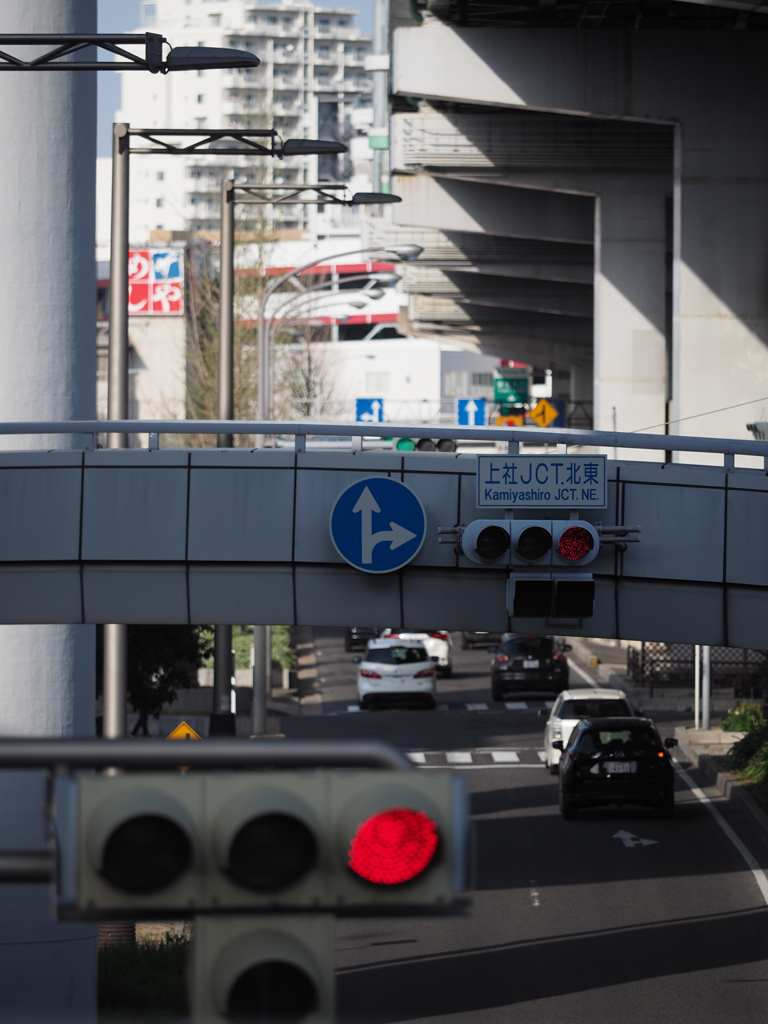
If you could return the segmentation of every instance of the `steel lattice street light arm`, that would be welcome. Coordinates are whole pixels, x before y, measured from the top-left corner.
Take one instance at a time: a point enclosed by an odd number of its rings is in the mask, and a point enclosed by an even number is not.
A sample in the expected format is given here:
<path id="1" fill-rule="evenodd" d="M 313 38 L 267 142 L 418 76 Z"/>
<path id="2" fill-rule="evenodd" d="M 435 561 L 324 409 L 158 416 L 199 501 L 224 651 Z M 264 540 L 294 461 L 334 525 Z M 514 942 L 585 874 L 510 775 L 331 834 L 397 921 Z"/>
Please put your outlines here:
<path id="1" fill-rule="evenodd" d="M 141 147 L 131 143 L 130 153 L 145 154 L 158 153 L 180 155 L 194 153 L 203 153 L 217 155 L 248 155 L 252 153 L 277 157 L 346 153 L 348 149 L 345 144 L 326 140 L 294 139 L 282 140 L 275 129 L 166 129 L 128 128 L 127 134 L 129 139 L 142 138 L 153 145 Z M 184 138 L 194 139 L 184 146 L 177 141 Z M 260 143 L 259 139 L 270 140 L 270 146 Z M 225 140 L 230 140 L 228 145 L 219 144 Z"/>
<path id="2" fill-rule="evenodd" d="M 147 32 L 142 34 L 0 34 L 0 47 L 35 46 L 50 46 L 50 50 L 29 60 L 23 59 L 0 48 L 0 71 L 140 70 L 165 74 L 170 71 L 224 68 L 254 68 L 259 66 L 261 60 L 252 53 L 233 48 L 185 47 L 172 48 L 163 57 L 163 45 L 170 45 L 162 35 Z M 120 61 L 64 60 L 90 47 L 105 50 L 124 59 Z M 125 49 L 125 45 L 144 46 L 144 57 Z"/>
<path id="3" fill-rule="evenodd" d="M 268 184 L 249 186 L 235 185 L 235 189 L 244 196 L 236 199 L 237 204 L 270 205 L 281 205 L 299 203 L 303 205 L 343 205 L 348 206 L 381 204 L 401 202 L 401 197 L 392 194 L 376 193 L 350 193 L 348 186 L 342 183 L 326 183 L 283 185 Z M 301 198 L 305 193 L 309 193 L 312 198 Z"/>

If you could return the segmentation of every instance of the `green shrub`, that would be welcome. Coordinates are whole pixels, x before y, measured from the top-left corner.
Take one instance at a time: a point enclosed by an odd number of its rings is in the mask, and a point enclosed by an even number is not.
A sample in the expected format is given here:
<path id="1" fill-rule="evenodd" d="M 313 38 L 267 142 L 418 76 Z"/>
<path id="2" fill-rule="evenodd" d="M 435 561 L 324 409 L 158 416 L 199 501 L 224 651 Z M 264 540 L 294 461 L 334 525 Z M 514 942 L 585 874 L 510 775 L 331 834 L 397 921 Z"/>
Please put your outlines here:
<path id="1" fill-rule="evenodd" d="M 765 725 L 765 721 L 762 704 L 757 702 L 742 702 L 735 708 L 730 708 L 722 720 L 722 729 L 726 731 L 748 731 L 759 728 Z"/>
<path id="2" fill-rule="evenodd" d="M 189 1012 L 185 976 L 186 959 L 189 943 L 188 939 L 178 936 L 168 936 L 163 943 L 140 942 L 133 945 L 101 947 L 98 957 L 98 1002 L 100 1011 L 122 1015 L 151 1014 L 154 1021 L 159 1014 L 182 1018 Z"/>
<path id="3" fill-rule="evenodd" d="M 761 752 L 768 743 L 768 725 L 764 724 L 759 727 L 750 729 L 741 740 L 734 745 L 726 758 L 726 766 L 737 771 L 745 772 L 752 759 Z"/>

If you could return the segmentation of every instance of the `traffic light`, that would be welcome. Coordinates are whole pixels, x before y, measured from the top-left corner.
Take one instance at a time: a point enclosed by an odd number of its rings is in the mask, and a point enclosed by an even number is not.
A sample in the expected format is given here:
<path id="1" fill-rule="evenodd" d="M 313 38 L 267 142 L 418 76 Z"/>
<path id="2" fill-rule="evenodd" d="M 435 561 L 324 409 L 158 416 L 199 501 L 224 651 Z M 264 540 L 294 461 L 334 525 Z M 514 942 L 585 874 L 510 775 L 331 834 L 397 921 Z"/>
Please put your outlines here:
<path id="1" fill-rule="evenodd" d="M 581 566 L 593 561 L 599 551 L 600 541 L 597 529 L 588 522 L 571 520 L 491 520 L 475 520 L 463 529 L 461 540 L 463 554 L 477 564 L 504 566 L 513 565 L 544 566 Z"/>
<path id="2" fill-rule="evenodd" d="M 236 1021 L 300 1021 L 304 1024 L 331 1024 L 335 1018 L 334 953 L 334 919 L 330 914 L 300 915 L 199 916 L 195 923 L 189 968 L 192 1020 L 197 1024 L 215 1024 Z"/>
<path id="3" fill-rule="evenodd" d="M 457 443 L 455 439 L 445 438 L 433 440 L 429 438 L 413 439 L 404 437 L 398 439 L 395 445 L 396 450 L 400 451 L 445 452 L 455 452 L 457 448 Z"/>
<path id="4" fill-rule="evenodd" d="M 572 573 L 568 575 L 528 573 L 512 573 L 509 578 L 507 588 L 507 606 L 510 616 L 520 618 L 579 619 L 592 617 L 594 608 L 595 583 L 591 574 Z"/>
<path id="5" fill-rule="evenodd" d="M 57 780 L 56 816 L 59 839 L 59 909 L 63 919 L 95 919 L 136 915 L 156 916 L 173 911 L 189 914 L 246 911 L 332 910 L 338 914 L 370 907 L 383 914 L 390 908 L 449 908 L 464 889 L 467 860 L 468 815 L 464 779 L 447 770 L 430 772 L 365 770 L 189 773 L 177 776 L 145 773 Z"/>

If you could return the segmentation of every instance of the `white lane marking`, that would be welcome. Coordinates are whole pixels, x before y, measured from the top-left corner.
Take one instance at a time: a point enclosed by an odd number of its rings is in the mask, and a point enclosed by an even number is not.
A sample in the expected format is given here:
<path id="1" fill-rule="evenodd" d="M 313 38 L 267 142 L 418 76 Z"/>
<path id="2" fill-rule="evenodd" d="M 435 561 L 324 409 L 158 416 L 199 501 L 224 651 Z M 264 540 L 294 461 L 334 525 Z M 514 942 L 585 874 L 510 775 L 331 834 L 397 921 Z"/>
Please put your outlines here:
<path id="1" fill-rule="evenodd" d="M 505 708 L 508 710 L 526 710 L 528 706 L 527 702 L 505 702 Z"/>
<path id="2" fill-rule="evenodd" d="M 544 768 L 544 764 L 528 763 L 521 763 L 513 763 L 497 764 L 493 763 L 487 764 L 472 764 L 448 765 L 458 770 L 481 770 L 492 769 L 496 770 L 517 768 L 522 769 Z M 444 770 L 444 766 L 429 764 L 420 766 L 424 770 L 440 768 Z"/>
<path id="3" fill-rule="evenodd" d="M 760 865 L 747 847 L 722 816 L 720 812 L 711 800 L 693 781 L 689 775 L 681 768 L 677 759 L 673 758 L 673 762 L 679 775 L 699 801 L 707 807 L 717 823 L 742 856 L 753 875 L 766 904 L 768 904 L 768 879 Z"/>
<path id="4" fill-rule="evenodd" d="M 576 674 L 590 686 L 595 689 L 600 689 L 599 684 L 594 681 L 591 676 L 588 675 L 586 671 L 579 666 L 573 659 L 567 657 L 567 662 L 571 670 L 576 672 Z"/>
<path id="5" fill-rule="evenodd" d="M 621 830 L 612 836 L 612 839 L 620 839 L 626 848 L 634 848 L 640 846 L 658 845 L 658 841 L 641 838 L 634 834 L 623 830 Z"/>
<path id="6" fill-rule="evenodd" d="M 546 751 L 540 750 L 536 752 L 541 762 L 545 763 L 547 758 Z"/>
<path id="7" fill-rule="evenodd" d="M 475 703 L 466 703 L 466 710 L 471 711 L 485 711 L 489 710 L 488 704 L 483 702 L 479 702 Z"/>
<path id="8" fill-rule="evenodd" d="M 540 904 L 540 895 L 537 886 L 536 880 L 530 880 L 530 895 L 531 905 L 534 907 L 538 907 Z"/>
<path id="9" fill-rule="evenodd" d="M 519 756 L 516 751 L 506 750 L 496 750 L 491 752 L 491 756 L 494 763 L 505 764 L 519 762 Z"/>
<path id="10" fill-rule="evenodd" d="M 359 705 L 347 705 L 347 713 L 352 713 L 361 712 L 362 710 Z"/>
<path id="11" fill-rule="evenodd" d="M 423 752 L 411 752 L 406 754 L 406 755 L 411 762 L 415 764 L 426 764 L 426 754 Z"/>
<path id="12" fill-rule="evenodd" d="M 446 752 L 445 756 L 447 764 L 473 764 L 472 752 L 456 751 L 454 752 Z"/>

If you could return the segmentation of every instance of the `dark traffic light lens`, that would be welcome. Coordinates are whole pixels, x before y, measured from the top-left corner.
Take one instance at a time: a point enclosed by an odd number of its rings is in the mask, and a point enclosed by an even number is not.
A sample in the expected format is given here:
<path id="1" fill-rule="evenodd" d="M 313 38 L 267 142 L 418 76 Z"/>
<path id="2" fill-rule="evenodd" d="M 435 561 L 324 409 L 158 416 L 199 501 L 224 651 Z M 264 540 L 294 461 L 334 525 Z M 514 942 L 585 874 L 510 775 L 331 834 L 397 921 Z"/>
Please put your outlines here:
<path id="1" fill-rule="evenodd" d="M 318 1009 L 318 992 L 312 979 L 297 966 L 283 961 L 268 961 L 251 967 L 239 976 L 229 992 L 226 1017 L 237 1024 L 297 1024 Z"/>
<path id="2" fill-rule="evenodd" d="M 477 538 L 476 551 L 478 556 L 486 560 L 494 560 L 502 556 L 510 548 L 510 533 L 500 526 L 489 526 L 481 530 Z"/>
<path id="3" fill-rule="evenodd" d="M 435 856 L 439 839 L 436 823 L 425 812 L 402 808 L 393 808 L 374 815 L 359 825 L 351 842 L 349 854 L 349 866 L 354 873 L 370 882 L 385 885 L 395 885 L 412 880 L 427 868 Z"/>
<path id="4" fill-rule="evenodd" d="M 437 441 L 437 450 L 440 452 L 455 452 L 457 448 L 456 440 L 450 439 L 441 439 Z"/>
<path id="5" fill-rule="evenodd" d="M 177 823 L 161 815 L 144 815 L 132 818 L 120 825 L 110 836 L 104 848 L 101 873 L 113 885 L 128 892 L 139 893 L 150 893 L 168 886 L 183 874 L 189 867 L 192 859 L 192 847 L 189 837 Z"/>
<path id="6" fill-rule="evenodd" d="M 416 450 L 421 451 L 427 451 L 429 452 L 434 451 L 436 446 L 434 441 L 432 439 L 422 438 L 417 442 L 416 446 Z"/>
<path id="7" fill-rule="evenodd" d="M 253 818 L 242 827 L 233 840 L 229 855 L 229 874 L 233 880 L 246 887 L 261 892 L 275 892 L 297 881 L 314 866 L 317 856 L 317 843 L 311 831 L 301 820 L 286 814 L 272 813 Z"/>
<path id="8" fill-rule="evenodd" d="M 558 552 L 561 557 L 571 561 L 576 561 L 584 557 L 593 549 L 594 543 L 592 536 L 587 530 L 582 527 L 575 526 L 565 530 L 561 536 L 558 545 Z"/>
<path id="9" fill-rule="evenodd" d="M 518 554 L 523 558 L 533 561 L 540 559 L 552 548 L 552 537 L 548 530 L 535 526 L 525 529 L 519 536 L 516 549 Z"/>
<path id="10" fill-rule="evenodd" d="M 558 580 L 555 593 L 554 613 L 555 617 L 572 618 L 583 618 L 592 616 L 594 608 L 595 585 L 593 580 Z"/>
<path id="11" fill-rule="evenodd" d="M 548 618 L 551 613 L 553 582 L 549 580 L 532 580 L 516 579 L 515 586 L 513 608 L 513 616 L 524 618 Z"/>

